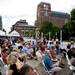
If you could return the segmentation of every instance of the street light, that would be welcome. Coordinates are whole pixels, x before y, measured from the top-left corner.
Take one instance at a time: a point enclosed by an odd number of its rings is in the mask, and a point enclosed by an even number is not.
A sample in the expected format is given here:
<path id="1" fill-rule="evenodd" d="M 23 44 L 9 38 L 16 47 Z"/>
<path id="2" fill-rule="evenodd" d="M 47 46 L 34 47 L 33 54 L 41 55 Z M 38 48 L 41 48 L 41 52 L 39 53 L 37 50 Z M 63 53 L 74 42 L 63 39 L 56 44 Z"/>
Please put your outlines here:
<path id="1" fill-rule="evenodd" d="M 41 40 L 43 43 L 43 31 L 41 34 Z"/>
<path id="2" fill-rule="evenodd" d="M 57 38 L 57 31 L 55 34 L 55 38 Z"/>
<path id="3" fill-rule="evenodd" d="M 60 30 L 60 42 L 62 42 L 62 30 Z"/>
<path id="4" fill-rule="evenodd" d="M 51 38 L 51 32 L 49 32 L 49 41 Z"/>

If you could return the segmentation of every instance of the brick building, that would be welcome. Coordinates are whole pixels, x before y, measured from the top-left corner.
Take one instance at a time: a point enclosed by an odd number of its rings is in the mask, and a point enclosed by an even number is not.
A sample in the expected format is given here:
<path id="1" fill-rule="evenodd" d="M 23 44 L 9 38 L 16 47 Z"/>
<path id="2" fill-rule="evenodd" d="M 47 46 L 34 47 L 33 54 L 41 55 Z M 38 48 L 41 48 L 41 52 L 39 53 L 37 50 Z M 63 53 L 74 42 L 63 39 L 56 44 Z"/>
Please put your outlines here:
<path id="1" fill-rule="evenodd" d="M 45 21 L 52 22 L 53 24 L 54 25 L 60 28 L 62 28 L 65 23 L 67 20 L 69 16 L 67 13 L 59 12 L 55 11 L 51 11 L 51 5 L 49 3 L 41 2 L 37 7 L 37 20 L 35 21 L 35 25 L 38 27 L 40 27 L 42 22 Z"/>
<path id="2" fill-rule="evenodd" d="M 35 28 L 37 27 L 30 25 L 27 24 L 29 23 L 25 21 L 27 20 L 21 20 L 19 21 L 18 21 L 12 26 L 11 31 L 15 30 L 20 33 L 21 36 L 25 36 L 25 32 L 35 32 Z"/>

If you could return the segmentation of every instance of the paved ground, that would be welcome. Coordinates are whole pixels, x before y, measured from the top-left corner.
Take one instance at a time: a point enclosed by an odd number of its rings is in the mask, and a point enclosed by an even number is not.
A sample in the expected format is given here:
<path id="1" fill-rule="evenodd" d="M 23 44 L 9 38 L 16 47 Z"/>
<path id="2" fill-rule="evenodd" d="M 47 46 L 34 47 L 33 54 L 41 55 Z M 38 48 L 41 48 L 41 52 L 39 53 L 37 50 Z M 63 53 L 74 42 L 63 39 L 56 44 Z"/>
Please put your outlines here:
<path id="1" fill-rule="evenodd" d="M 27 64 L 28 64 L 34 68 L 38 67 L 40 63 L 39 62 L 38 60 L 33 59 L 31 60 L 27 60 Z"/>
<path id="2" fill-rule="evenodd" d="M 45 72 L 45 71 L 41 63 L 38 62 L 38 60 L 31 59 L 33 60 L 27 60 L 27 63 L 34 68 L 38 69 L 37 70 L 40 74 L 41 75 L 47 75 Z M 64 65 L 64 69 L 63 67 L 62 70 L 60 74 L 58 75 L 69 75 L 70 71 L 68 67 L 66 59 L 64 59 L 65 67 Z M 72 75 L 72 74 L 71 73 L 71 75 Z"/>
<path id="3" fill-rule="evenodd" d="M 36 71 L 38 71 L 40 75 L 46 75 L 46 74 L 43 67 L 41 63 L 38 62 L 38 60 L 33 60 L 35 59 L 31 60 L 27 60 L 27 64 L 28 64 L 34 68 L 38 70 Z"/>

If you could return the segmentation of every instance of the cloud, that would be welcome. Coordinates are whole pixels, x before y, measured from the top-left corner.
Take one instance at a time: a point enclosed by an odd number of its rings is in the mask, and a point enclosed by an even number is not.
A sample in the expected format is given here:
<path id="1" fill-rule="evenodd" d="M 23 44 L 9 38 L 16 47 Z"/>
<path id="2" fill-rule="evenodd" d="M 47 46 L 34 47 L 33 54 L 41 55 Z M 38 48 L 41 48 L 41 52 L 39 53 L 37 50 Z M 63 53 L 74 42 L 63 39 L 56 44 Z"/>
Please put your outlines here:
<path id="1" fill-rule="evenodd" d="M 41 2 L 47 2 L 51 4 L 51 9 L 55 11 L 67 12 L 71 13 L 70 12 L 72 9 L 73 8 L 75 7 L 75 0 L 0 0 L 0 15 L 4 16 L 3 17 L 3 28 L 4 28 L 8 31 L 9 31 L 11 26 L 17 21 L 20 19 L 26 19 L 27 21 L 30 25 L 34 25 L 34 23 L 36 19 L 37 5 Z"/>

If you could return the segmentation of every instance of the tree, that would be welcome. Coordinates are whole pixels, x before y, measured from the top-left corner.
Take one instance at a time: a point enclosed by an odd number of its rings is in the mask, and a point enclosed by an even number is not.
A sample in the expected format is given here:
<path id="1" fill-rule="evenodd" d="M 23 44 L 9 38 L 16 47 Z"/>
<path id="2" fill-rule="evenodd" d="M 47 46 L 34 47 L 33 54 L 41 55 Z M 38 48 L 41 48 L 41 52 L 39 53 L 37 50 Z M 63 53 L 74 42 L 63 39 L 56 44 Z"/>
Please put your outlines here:
<path id="1" fill-rule="evenodd" d="M 40 30 L 40 32 L 47 33 L 51 31 L 53 26 L 54 25 L 50 22 L 45 21 L 45 22 L 42 23 Z"/>
<path id="2" fill-rule="evenodd" d="M 53 28 L 52 29 L 53 25 L 51 22 L 45 21 L 43 22 L 42 23 L 40 29 L 40 35 L 43 31 L 43 34 L 46 38 L 47 36 L 48 38 L 49 32 L 51 32 Z"/>
<path id="3" fill-rule="evenodd" d="M 36 36 L 35 31 L 30 31 L 29 34 L 30 32 L 30 37 L 34 37 L 35 39 L 35 34 Z"/>
<path id="4" fill-rule="evenodd" d="M 28 37 L 29 37 L 29 32 L 27 31 L 25 31 L 25 36 Z"/>
<path id="5" fill-rule="evenodd" d="M 69 39 L 71 37 L 75 37 L 75 9 L 73 9 L 70 14 L 70 16 L 67 23 L 64 25 L 63 30 L 63 34 L 65 35 L 64 38 Z"/>
<path id="6" fill-rule="evenodd" d="M 52 31 L 53 35 L 55 35 L 57 38 L 57 35 L 60 30 L 58 27 L 54 26 L 53 27 Z"/>
<path id="7" fill-rule="evenodd" d="M 42 23 L 40 30 L 41 33 L 42 31 L 45 37 L 49 37 L 49 31 L 51 33 L 51 37 L 56 36 L 56 34 L 59 30 L 59 28 L 55 26 L 50 22 L 49 22 L 46 21 Z"/>
<path id="8" fill-rule="evenodd" d="M 71 21 L 75 23 L 75 10 L 74 8 L 71 12 Z"/>
<path id="9" fill-rule="evenodd" d="M 74 8 L 71 12 L 71 19 L 72 31 L 72 36 L 74 36 L 75 38 L 75 10 Z"/>

